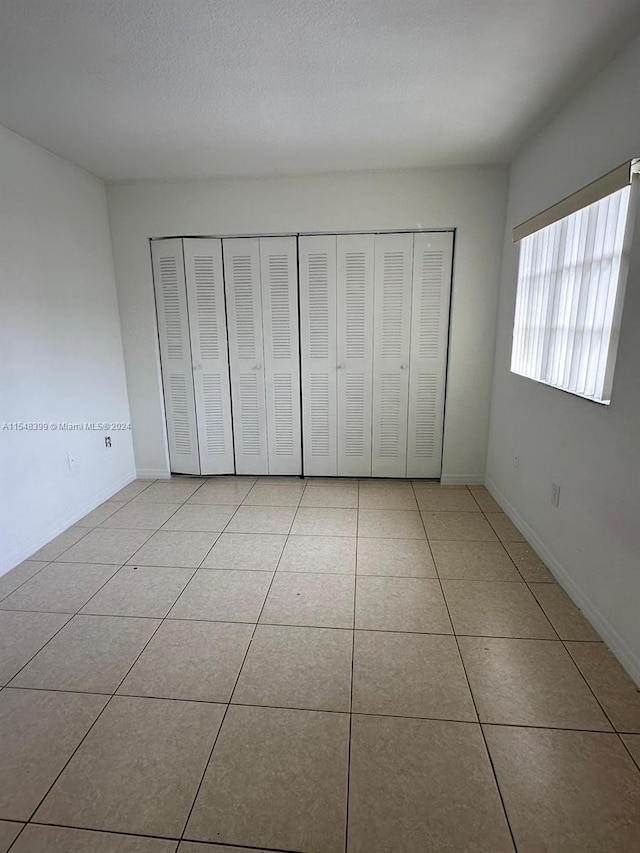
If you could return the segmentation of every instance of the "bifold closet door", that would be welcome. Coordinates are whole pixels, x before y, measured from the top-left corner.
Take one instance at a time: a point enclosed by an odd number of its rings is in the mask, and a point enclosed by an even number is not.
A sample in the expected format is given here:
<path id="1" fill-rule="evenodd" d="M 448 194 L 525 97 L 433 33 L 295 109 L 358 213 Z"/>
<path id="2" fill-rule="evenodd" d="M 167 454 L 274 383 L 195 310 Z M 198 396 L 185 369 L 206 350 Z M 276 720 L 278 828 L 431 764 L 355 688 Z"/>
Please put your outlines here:
<path id="1" fill-rule="evenodd" d="M 224 285 L 223 277 L 221 239 L 184 239 L 183 245 L 192 358 L 198 441 L 200 457 L 200 473 L 205 474 L 231 474 L 235 471 L 232 426 Z"/>
<path id="2" fill-rule="evenodd" d="M 258 238 L 223 239 L 225 285 L 227 298 L 227 309 L 236 469 L 236 474 L 268 474 L 265 388 L 264 357 L 262 326 L 262 306 L 260 280 L 260 263 L 259 242 Z"/>
<path id="3" fill-rule="evenodd" d="M 200 474 L 200 469 L 193 376 L 182 239 L 152 241 L 151 246 L 161 360 L 162 377 L 171 470 L 175 473 Z"/>
<path id="4" fill-rule="evenodd" d="M 296 238 L 259 238 L 262 303 L 263 336 L 266 394 L 268 473 L 278 475 L 301 475 L 300 359 L 299 352 L 298 282 Z"/>
<path id="5" fill-rule="evenodd" d="M 377 234 L 375 239 L 374 348 L 373 379 L 373 434 L 372 473 L 374 477 L 405 477 L 407 473 L 407 444 L 410 344 L 413 256 L 414 234 Z"/>
<path id="6" fill-rule="evenodd" d="M 304 474 L 311 476 L 336 476 L 338 472 L 337 451 L 337 368 L 336 321 L 337 317 L 336 296 L 336 236 L 307 236 L 299 238 L 300 312 L 300 336 L 302 363 L 302 403 L 304 462 Z"/>
<path id="7" fill-rule="evenodd" d="M 223 240 L 224 269 L 226 291 L 236 469 L 236 474 L 258 474 L 293 475 L 301 473 L 300 397 L 298 337 L 297 266 L 295 238 L 232 238 Z"/>
<path id="8" fill-rule="evenodd" d="M 439 477 L 441 473 L 445 387 L 446 375 L 453 243 L 452 232 L 430 232 L 414 234 L 413 290 L 412 307 L 407 477 Z"/>
<path id="9" fill-rule="evenodd" d="M 373 355 L 374 238 L 373 234 L 359 235 L 338 235 L 336 244 L 337 256 L 337 441 L 338 475 L 368 477 L 372 471 L 372 389 Z"/>

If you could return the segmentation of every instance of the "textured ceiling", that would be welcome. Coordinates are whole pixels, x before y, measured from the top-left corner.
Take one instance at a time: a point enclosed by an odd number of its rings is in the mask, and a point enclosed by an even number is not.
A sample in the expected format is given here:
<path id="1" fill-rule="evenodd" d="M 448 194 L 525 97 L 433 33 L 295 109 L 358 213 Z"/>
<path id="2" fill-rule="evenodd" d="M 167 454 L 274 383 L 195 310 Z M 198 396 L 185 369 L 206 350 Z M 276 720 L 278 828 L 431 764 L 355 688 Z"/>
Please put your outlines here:
<path id="1" fill-rule="evenodd" d="M 2 0 L 0 7 L 0 123 L 107 179 L 296 173 L 505 162 L 529 131 L 583 80 L 601 68 L 640 27 L 640 0 L 172 0 Z"/>

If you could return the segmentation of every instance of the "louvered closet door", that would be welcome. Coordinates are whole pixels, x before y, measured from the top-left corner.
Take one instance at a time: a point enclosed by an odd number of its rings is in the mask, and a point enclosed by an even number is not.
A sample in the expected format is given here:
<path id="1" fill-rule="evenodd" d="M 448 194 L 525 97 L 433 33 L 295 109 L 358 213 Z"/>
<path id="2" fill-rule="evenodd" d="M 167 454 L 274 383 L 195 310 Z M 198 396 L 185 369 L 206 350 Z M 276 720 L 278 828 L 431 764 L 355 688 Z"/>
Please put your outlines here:
<path id="1" fill-rule="evenodd" d="M 302 362 L 302 398 L 304 473 L 308 476 L 336 476 L 338 472 L 337 453 L 337 429 L 336 272 L 336 236 L 308 236 L 299 238 L 300 314 L 300 335 Z"/>
<path id="2" fill-rule="evenodd" d="M 185 239 L 183 243 L 193 367 L 193 376 L 201 470 L 201 474 L 234 474 L 234 461 L 226 322 L 221 243 L 220 239 Z"/>
<path id="3" fill-rule="evenodd" d="M 152 241 L 151 245 L 164 396 L 171 471 L 175 473 L 200 474 L 190 340 L 184 270 L 182 239 Z"/>
<path id="4" fill-rule="evenodd" d="M 260 238 L 260 255 L 266 398 L 267 439 L 268 447 L 268 472 L 272 475 L 301 475 L 300 386 L 298 316 L 297 260 L 295 236 L 283 238 Z"/>
<path id="5" fill-rule="evenodd" d="M 236 469 L 236 474 L 268 474 L 268 461 L 265 393 L 264 354 L 263 349 L 259 238 L 223 239 L 224 269 L 227 309 Z"/>
<path id="6" fill-rule="evenodd" d="M 373 309 L 374 273 L 374 235 L 343 235 L 337 237 L 337 399 L 338 419 L 338 474 L 342 476 L 370 476 L 372 469 L 372 442 L 371 437 L 372 415 Z"/>
<path id="7" fill-rule="evenodd" d="M 412 477 L 439 477 L 441 472 L 444 406 L 452 261 L 453 236 L 451 232 L 415 234 L 414 244 L 413 300 L 411 344 L 407 476 Z"/>
<path id="8" fill-rule="evenodd" d="M 373 385 L 373 438 L 372 475 L 376 477 L 406 477 L 409 375 L 413 251 L 413 234 L 385 234 L 375 236 L 374 350 Z"/>

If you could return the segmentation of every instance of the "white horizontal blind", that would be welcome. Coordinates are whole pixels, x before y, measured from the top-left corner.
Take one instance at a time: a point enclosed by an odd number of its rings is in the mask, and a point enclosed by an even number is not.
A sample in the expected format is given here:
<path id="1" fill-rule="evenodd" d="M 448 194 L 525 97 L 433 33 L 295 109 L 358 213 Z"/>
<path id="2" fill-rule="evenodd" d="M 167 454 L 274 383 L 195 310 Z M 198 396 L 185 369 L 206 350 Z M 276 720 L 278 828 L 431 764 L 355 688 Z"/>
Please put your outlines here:
<path id="1" fill-rule="evenodd" d="M 610 403 L 613 360 L 617 343 L 616 319 L 623 294 L 623 284 L 625 235 L 631 187 L 628 186 L 524 238 L 521 242 L 511 366 L 513 372 L 598 402 Z"/>

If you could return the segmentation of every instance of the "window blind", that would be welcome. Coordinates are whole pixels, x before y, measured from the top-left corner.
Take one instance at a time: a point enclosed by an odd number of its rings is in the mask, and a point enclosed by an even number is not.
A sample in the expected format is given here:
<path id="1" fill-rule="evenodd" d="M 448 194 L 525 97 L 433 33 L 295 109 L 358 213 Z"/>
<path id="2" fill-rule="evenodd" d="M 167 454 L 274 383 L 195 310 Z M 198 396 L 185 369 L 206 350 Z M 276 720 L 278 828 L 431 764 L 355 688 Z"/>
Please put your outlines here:
<path id="1" fill-rule="evenodd" d="M 521 242 L 511 366 L 513 372 L 601 403 L 610 403 L 611 388 L 624 286 L 627 225 L 631 186 L 627 186 L 523 238 Z"/>

